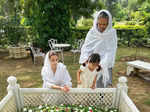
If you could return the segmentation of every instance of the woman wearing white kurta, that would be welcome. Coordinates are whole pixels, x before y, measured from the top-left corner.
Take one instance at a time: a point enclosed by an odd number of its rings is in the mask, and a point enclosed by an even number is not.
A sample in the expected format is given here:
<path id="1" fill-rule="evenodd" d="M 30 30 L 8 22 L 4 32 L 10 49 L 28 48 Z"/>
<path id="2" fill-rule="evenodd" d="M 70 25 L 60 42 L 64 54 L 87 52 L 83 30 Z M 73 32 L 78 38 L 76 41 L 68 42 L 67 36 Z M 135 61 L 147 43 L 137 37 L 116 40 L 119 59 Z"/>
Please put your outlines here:
<path id="1" fill-rule="evenodd" d="M 69 89 L 72 85 L 70 76 L 67 70 L 65 65 L 61 63 L 58 63 L 58 58 L 57 54 L 53 51 L 49 51 L 46 55 L 43 68 L 42 69 L 41 73 L 43 81 L 43 88 L 48 88 L 59 89 L 66 92 L 70 90 Z"/>
<path id="2" fill-rule="evenodd" d="M 81 49 L 81 54 L 79 63 L 81 64 L 86 62 L 89 56 L 93 53 L 99 53 L 101 57 L 101 61 L 100 64 L 102 68 L 102 75 L 99 75 L 97 79 L 97 86 L 98 88 L 103 87 L 108 87 L 108 85 L 112 85 L 112 67 L 114 66 L 116 50 L 117 48 L 117 39 L 116 30 L 112 28 L 112 18 L 110 13 L 106 10 L 102 10 L 98 12 L 95 14 L 95 18 L 93 24 L 93 26 L 88 33 L 86 37 L 85 42 Z"/>

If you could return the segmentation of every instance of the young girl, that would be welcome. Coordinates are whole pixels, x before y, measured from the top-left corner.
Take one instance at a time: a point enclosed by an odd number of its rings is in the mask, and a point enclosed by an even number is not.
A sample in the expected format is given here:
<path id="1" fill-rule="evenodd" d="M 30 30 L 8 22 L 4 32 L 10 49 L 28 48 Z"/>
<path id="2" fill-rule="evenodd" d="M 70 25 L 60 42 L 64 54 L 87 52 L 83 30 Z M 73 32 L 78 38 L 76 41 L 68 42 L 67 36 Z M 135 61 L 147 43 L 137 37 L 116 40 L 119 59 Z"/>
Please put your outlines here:
<path id="1" fill-rule="evenodd" d="M 69 87 L 73 86 L 72 85 L 70 76 L 67 70 L 65 65 L 63 63 L 59 63 L 58 60 L 58 55 L 53 51 L 49 51 L 46 55 L 43 68 L 42 69 L 41 73 L 43 81 L 43 88 L 50 88 L 57 89 L 67 92 L 69 91 Z"/>
<path id="2" fill-rule="evenodd" d="M 99 64 L 100 62 L 100 55 L 96 53 L 93 53 L 90 57 L 89 55 L 88 61 L 82 65 L 81 65 L 79 70 L 77 72 L 77 80 L 78 86 L 76 87 L 81 88 L 90 88 L 94 89 L 96 87 L 96 83 L 97 75 L 101 68 Z"/>

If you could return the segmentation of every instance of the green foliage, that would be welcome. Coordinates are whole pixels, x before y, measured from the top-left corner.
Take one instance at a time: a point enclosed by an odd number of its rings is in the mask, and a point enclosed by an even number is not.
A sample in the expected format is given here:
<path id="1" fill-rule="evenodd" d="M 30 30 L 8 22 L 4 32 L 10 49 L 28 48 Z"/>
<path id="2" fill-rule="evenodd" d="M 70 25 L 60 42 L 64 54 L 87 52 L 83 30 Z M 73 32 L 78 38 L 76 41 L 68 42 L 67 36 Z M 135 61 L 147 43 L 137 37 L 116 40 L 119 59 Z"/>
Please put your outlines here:
<path id="1" fill-rule="evenodd" d="M 73 42 L 75 41 L 73 40 L 80 39 L 85 39 L 86 36 L 90 28 L 92 27 L 93 23 L 93 19 L 91 18 L 87 19 L 83 17 L 79 19 L 75 28 L 72 28 L 72 36 L 70 37 L 72 37 L 70 41 Z"/>
<path id="2" fill-rule="evenodd" d="M 149 107 L 150 105 L 150 98 L 146 100 L 145 100 L 144 104 L 148 105 Z"/>
<path id="3" fill-rule="evenodd" d="M 89 30 L 90 29 L 85 28 L 87 29 L 82 28 L 84 29 L 77 28 L 79 29 L 72 29 L 72 35 L 70 39 L 70 42 L 71 44 L 74 43 L 75 40 L 80 39 L 85 39 L 86 36 Z"/>
<path id="4" fill-rule="evenodd" d="M 126 23 L 130 25 L 127 25 L 123 24 L 121 25 L 117 24 L 113 27 L 118 30 L 118 37 L 119 45 L 120 45 L 137 46 L 135 47 L 140 46 L 141 46 L 146 43 L 147 36 L 146 27 L 143 25 L 131 25 L 132 24 L 136 24 L 132 21 L 130 23 L 128 22 Z"/>
<path id="5" fill-rule="evenodd" d="M 106 9 L 109 10 L 113 17 L 114 17 L 118 14 L 115 13 L 118 11 L 117 8 L 118 3 L 117 5 L 118 1 L 119 0 L 102 0 L 104 4 Z"/>
<path id="6" fill-rule="evenodd" d="M 87 19 L 81 23 L 85 26 L 89 26 L 90 28 L 93 24 L 93 19 Z"/>
<path id="7" fill-rule="evenodd" d="M 12 45 L 17 46 L 19 42 L 24 43 L 25 43 L 27 38 L 25 37 L 27 37 L 26 32 L 27 34 L 26 28 L 24 28 L 24 26 L 20 24 L 20 20 L 22 16 L 22 6 L 21 1 L 24 1 L 22 0 L 8 0 L 6 1 L 2 0 L 3 1 L 0 1 L 1 5 L 0 3 L 0 13 L 2 16 L 0 18 L 0 30 L 1 30 L 0 34 L 1 38 L 0 39 L 0 43 L 2 46 L 7 45 Z"/>
<path id="8" fill-rule="evenodd" d="M 7 44 L 7 38 L 5 38 L 4 32 L 4 28 L 3 24 L 5 24 L 5 17 L 1 16 L 0 17 L 0 43 L 3 47 L 6 42 Z"/>
<path id="9" fill-rule="evenodd" d="M 115 25 L 114 28 L 121 29 L 144 29 L 144 35 L 142 40 L 148 38 L 150 33 L 150 0 L 110 0 L 72 0 L 66 0 L 62 1 L 54 0 L 11 0 L 4 1 L 6 0 L 0 0 L 0 13 L 7 21 L 0 21 L 0 38 L 1 36 L 0 43 L 3 44 L 10 44 L 10 43 L 14 44 L 20 41 L 32 41 L 37 44 L 41 47 L 45 49 L 49 49 L 47 41 L 51 38 L 58 39 L 59 42 L 63 42 L 70 41 L 74 38 L 85 38 L 86 34 L 82 33 L 82 30 L 86 32 L 92 27 L 93 21 L 92 19 L 84 19 L 80 25 L 76 25 L 78 19 L 82 17 L 89 18 L 91 17 L 94 11 L 98 11 L 103 8 L 109 10 L 113 16 L 113 22 L 126 21 L 126 25 Z M 76 32 L 75 30 L 71 31 L 71 28 L 77 28 Z M 28 28 L 24 26 L 30 27 Z"/>
<path id="10" fill-rule="evenodd" d="M 93 19 L 89 19 L 91 18 L 87 19 L 83 17 L 81 18 L 77 21 L 76 28 L 78 29 L 82 29 L 80 30 L 85 29 L 90 29 L 92 27 L 93 23 Z"/>
<path id="11" fill-rule="evenodd" d="M 142 29 L 146 27 L 143 25 L 131 25 L 136 23 L 132 22 L 134 23 L 130 23 L 128 22 L 129 25 L 119 25 L 115 24 L 114 27 L 116 29 L 128 29 L 126 30 L 131 29 L 131 30 L 134 29 Z"/>
<path id="12" fill-rule="evenodd" d="M 0 32 L 1 30 L 0 35 L 1 36 L 0 41 L 1 45 L 5 46 L 3 45 L 7 44 L 17 46 L 19 42 L 20 44 L 20 42 L 22 43 L 26 42 L 27 37 L 26 39 L 27 34 L 26 36 L 26 31 L 24 27 L 20 25 L 18 25 L 17 18 L 13 16 L 8 18 L 6 17 L 2 17 L 1 15 L 0 20 Z"/>
<path id="13" fill-rule="evenodd" d="M 132 21 L 136 21 L 137 23 L 138 24 L 142 24 L 140 25 L 144 24 L 144 19 L 145 13 L 144 12 L 142 13 L 141 11 L 137 11 L 135 12 L 131 12 L 131 16 L 130 14 Z"/>
<path id="14" fill-rule="evenodd" d="M 75 20 L 75 24 L 79 18 L 83 16 L 84 17 L 88 18 L 91 17 L 91 16 L 96 8 L 96 10 L 99 10 L 101 9 L 104 8 L 103 2 L 100 0 L 92 0 L 94 1 L 90 0 L 69 0 L 69 4 L 71 12 L 71 14 L 74 20 Z"/>
<path id="15" fill-rule="evenodd" d="M 71 31 L 70 30 L 70 20 L 71 16 L 70 13 L 69 4 L 68 0 L 64 0 L 62 3 L 62 1 L 54 0 L 48 1 L 50 0 L 29 0 L 34 4 L 30 5 L 29 6 L 30 2 L 26 0 L 25 5 L 25 15 L 24 13 L 26 20 L 27 20 L 26 23 L 32 23 L 29 25 L 31 25 L 35 33 L 36 33 L 34 42 L 35 42 L 41 47 L 44 49 L 49 49 L 48 46 L 48 41 L 50 38 L 54 38 L 58 40 L 58 42 L 63 42 L 69 39 Z M 32 22 L 27 22 L 28 21 L 30 21 Z"/>
<path id="16" fill-rule="evenodd" d="M 145 26 L 144 30 L 145 29 L 144 35 L 142 39 L 143 41 L 144 39 L 145 43 L 148 43 L 150 32 L 150 2 L 147 0 L 146 1 L 141 3 L 141 7 L 137 10 L 139 11 L 133 12 L 131 14 L 131 18 L 133 21 L 137 21 L 137 24 L 144 25 Z"/>
<path id="17" fill-rule="evenodd" d="M 122 4 L 117 3 L 119 4 L 116 4 L 115 11 L 115 20 L 118 21 L 127 20 L 128 18 L 128 12 L 127 8 L 124 8 L 120 5 Z"/>
<path id="18" fill-rule="evenodd" d="M 126 0 L 120 0 L 120 3 L 123 8 L 126 8 L 128 5 L 128 1 Z"/>
<path id="19" fill-rule="evenodd" d="M 148 44 L 149 37 L 150 33 L 150 2 L 147 0 L 143 1 L 143 2 L 139 0 L 140 1 L 135 0 L 133 1 L 129 1 L 129 10 L 131 10 L 128 16 L 130 21 L 129 21 L 122 25 L 115 25 L 114 28 L 119 29 L 131 30 L 130 31 L 131 32 L 128 36 L 128 33 L 125 34 L 127 34 L 127 38 L 130 43 L 141 45 Z M 134 29 L 138 30 L 138 32 L 132 31 L 132 30 L 136 30 Z M 125 42 L 127 41 L 124 39 L 121 40 Z M 125 38 L 125 36 L 123 37 Z M 139 4 L 136 4 L 137 3 Z"/>
<path id="20" fill-rule="evenodd" d="M 150 33 L 150 1 L 148 2 L 144 2 L 141 7 L 142 8 L 139 8 L 141 16 L 140 14 L 139 18 L 140 17 L 142 22 L 144 23 L 142 24 L 145 24 L 148 36 Z"/>
<path id="21" fill-rule="evenodd" d="M 139 8 L 139 4 L 137 4 L 137 0 L 128 0 L 128 6 L 129 10 L 135 11 Z"/>
<path id="22" fill-rule="evenodd" d="M 148 13 L 150 12 L 150 1 L 148 2 L 143 2 L 140 8 L 139 9 L 139 10 L 144 11 Z"/>

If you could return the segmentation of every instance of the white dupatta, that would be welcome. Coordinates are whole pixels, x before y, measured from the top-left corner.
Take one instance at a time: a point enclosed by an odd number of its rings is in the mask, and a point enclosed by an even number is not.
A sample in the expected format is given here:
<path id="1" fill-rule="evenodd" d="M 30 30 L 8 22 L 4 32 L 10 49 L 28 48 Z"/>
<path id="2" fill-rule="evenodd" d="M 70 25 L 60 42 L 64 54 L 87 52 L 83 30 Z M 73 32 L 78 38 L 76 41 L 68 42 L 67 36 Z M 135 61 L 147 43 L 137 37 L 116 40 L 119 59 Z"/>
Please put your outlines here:
<path id="1" fill-rule="evenodd" d="M 59 63 L 57 64 L 57 68 L 55 73 L 55 77 L 51 69 L 51 66 L 49 58 L 49 52 L 48 52 L 45 57 L 44 64 L 43 69 L 42 67 L 41 73 L 43 81 L 43 88 L 52 87 L 50 86 L 55 85 L 60 84 L 58 85 L 62 86 L 66 85 L 70 87 L 72 86 L 71 79 L 70 75 L 69 74 L 65 65 L 61 63 Z"/>
<path id="2" fill-rule="evenodd" d="M 116 30 L 112 28 L 112 17 L 110 13 L 106 10 L 102 10 L 95 14 L 95 18 L 93 24 L 93 26 L 88 33 L 86 37 L 85 42 L 81 49 L 81 53 L 79 63 L 84 63 L 92 53 L 99 53 L 101 57 L 101 61 L 100 64 L 102 68 L 102 73 L 104 86 L 107 83 L 105 82 L 109 80 L 108 68 L 112 68 L 114 65 L 115 61 L 115 57 L 117 46 L 117 37 Z M 109 16 L 109 20 L 108 25 L 104 32 L 100 33 L 102 32 L 98 31 L 97 25 L 98 21 L 98 16 L 101 12 L 105 12 Z"/>

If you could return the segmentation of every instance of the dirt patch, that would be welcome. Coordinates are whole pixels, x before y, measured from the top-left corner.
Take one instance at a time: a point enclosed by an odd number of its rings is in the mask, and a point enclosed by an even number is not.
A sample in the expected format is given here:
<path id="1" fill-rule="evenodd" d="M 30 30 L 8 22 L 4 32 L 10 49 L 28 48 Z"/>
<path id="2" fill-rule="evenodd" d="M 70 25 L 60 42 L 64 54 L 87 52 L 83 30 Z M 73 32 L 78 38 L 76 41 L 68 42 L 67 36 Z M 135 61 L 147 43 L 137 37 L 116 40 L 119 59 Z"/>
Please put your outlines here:
<path id="1" fill-rule="evenodd" d="M 123 56 L 125 57 L 121 57 L 120 61 L 124 62 L 129 61 L 139 60 L 147 62 L 150 62 L 150 59 L 146 57 L 138 56 L 134 57 L 136 56 Z"/>

